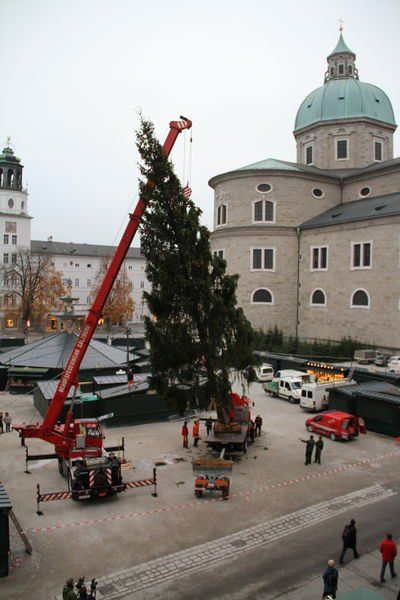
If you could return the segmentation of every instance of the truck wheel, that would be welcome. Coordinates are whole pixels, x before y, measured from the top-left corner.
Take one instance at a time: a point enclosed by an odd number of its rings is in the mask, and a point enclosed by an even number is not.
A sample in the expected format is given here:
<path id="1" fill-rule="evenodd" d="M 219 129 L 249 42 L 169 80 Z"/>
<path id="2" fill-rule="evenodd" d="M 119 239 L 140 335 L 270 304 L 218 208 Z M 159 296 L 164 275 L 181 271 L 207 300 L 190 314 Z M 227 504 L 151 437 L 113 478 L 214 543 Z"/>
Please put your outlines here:
<path id="1" fill-rule="evenodd" d="M 331 437 L 329 438 L 333 441 L 336 441 L 336 435 L 332 432 L 329 437 Z"/>
<path id="2" fill-rule="evenodd" d="M 288 399 L 291 404 L 294 404 L 295 402 L 294 398 L 291 396 L 290 395 Z"/>
<path id="3" fill-rule="evenodd" d="M 311 425 L 310 424 L 306 426 L 307 431 L 311 433 L 313 432 L 313 429 Z"/>

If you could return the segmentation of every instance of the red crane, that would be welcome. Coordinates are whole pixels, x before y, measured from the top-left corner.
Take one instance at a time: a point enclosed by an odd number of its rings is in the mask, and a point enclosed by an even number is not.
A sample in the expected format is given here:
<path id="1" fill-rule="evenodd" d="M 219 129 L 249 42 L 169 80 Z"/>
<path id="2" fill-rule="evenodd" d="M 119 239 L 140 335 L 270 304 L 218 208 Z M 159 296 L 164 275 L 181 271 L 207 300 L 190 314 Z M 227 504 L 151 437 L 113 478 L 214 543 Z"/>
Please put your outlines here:
<path id="1" fill-rule="evenodd" d="M 99 421 L 95 419 L 74 419 L 71 405 L 64 424 L 56 424 L 72 386 L 77 390 L 79 369 L 102 313 L 103 308 L 135 235 L 145 208 L 144 202 L 140 197 L 134 211 L 129 216 L 129 221 L 106 272 L 104 279 L 79 334 L 42 424 L 31 425 L 27 424 L 17 425 L 12 428 L 19 431 L 21 438 L 39 438 L 54 445 L 59 464 L 60 472 L 68 477 L 71 490 L 78 479 L 72 474 L 72 466 L 78 460 L 80 470 L 85 469 L 80 486 L 86 486 L 91 477 L 89 472 L 100 468 L 101 474 L 107 477 L 109 485 L 117 480 L 122 482 L 119 462 L 114 456 L 106 457 L 108 461 L 106 468 L 100 459 L 104 458 L 103 435 Z M 169 132 L 163 146 L 164 155 L 169 155 L 180 132 L 191 128 L 192 122 L 182 116 L 180 121 L 171 121 Z M 146 184 L 146 189 L 151 190 L 154 184 L 149 179 Z"/>

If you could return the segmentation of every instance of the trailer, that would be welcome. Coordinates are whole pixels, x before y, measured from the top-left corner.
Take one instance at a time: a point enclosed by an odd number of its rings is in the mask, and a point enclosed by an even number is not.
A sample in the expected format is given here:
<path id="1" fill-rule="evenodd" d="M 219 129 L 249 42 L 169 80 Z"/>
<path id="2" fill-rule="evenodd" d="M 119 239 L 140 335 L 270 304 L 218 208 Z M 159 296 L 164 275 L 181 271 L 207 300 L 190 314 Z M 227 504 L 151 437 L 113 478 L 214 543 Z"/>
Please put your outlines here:
<path id="1" fill-rule="evenodd" d="M 221 492 L 223 500 L 227 500 L 229 496 L 232 468 L 233 462 L 222 458 L 200 458 L 192 461 L 193 472 L 196 477 L 194 489 L 195 496 L 200 499 L 203 495 L 204 491 L 216 491 Z"/>

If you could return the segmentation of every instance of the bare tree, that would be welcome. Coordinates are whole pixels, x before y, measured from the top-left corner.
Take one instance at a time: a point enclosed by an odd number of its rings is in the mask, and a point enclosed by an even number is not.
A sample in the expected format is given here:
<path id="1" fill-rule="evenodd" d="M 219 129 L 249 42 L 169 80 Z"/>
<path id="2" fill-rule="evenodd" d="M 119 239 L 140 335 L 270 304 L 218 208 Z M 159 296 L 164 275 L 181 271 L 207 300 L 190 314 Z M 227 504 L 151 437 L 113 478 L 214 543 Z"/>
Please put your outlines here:
<path id="1" fill-rule="evenodd" d="M 41 318 L 57 305 L 59 296 L 63 295 L 65 291 L 61 279 L 61 273 L 54 268 L 51 263 L 51 257 L 47 255 L 33 255 L 27 248 L 17 248 L 16 261 L 1 266 L 4 286 L 8 289 L 3 296 L 3 307 L 8 310 L 8 314 L 21 318 L 23 331 L 26 332 L 28 322 L 32 322 L 36 318 Z"/>
<path id="2" fill-rule="evenodd" d="M 102 312 L 107 328 L 114 324 L 120 324 L 124 323 L 132 317 L 135 305 L 132 295 L 133 285 L 126 274 L 123 268 L 116 278 Z M 96 284 L 91 293 L 92 297 L 95 297 L 103 281 L 108 265 L 107 260 L 104 259 L 99 269 L 96 279 Z"/>

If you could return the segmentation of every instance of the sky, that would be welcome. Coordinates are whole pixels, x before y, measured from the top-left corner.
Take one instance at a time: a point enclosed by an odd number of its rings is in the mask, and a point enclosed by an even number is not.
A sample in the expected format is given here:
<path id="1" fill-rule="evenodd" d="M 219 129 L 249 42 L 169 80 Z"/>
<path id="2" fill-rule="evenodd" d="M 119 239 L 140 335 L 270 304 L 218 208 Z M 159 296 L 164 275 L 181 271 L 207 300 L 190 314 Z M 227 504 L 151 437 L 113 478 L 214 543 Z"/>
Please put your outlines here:
<path id="1" fill-rule="evenodd" d="M 207 182 L 213 176 L 269 157 L 296 161 L 295 144 L 292 132 L 297 110 L 305 96 L 323 83 L 327 55 L 335 48 L 339 35 L 339 18 L 343 18 L 345 43 L 356 53 L 360 80 L 380 86 L 391 98 L 396 117 L 400 120 L 400 81 L 398 76 L 400 5 L 399 0 L 351 0 L 331 2 L 325 0 L 119 0 L 0 0 L 0 145 L 10 136 L 15 153 L 22 159 L 32 221 L 32 239 L 52 238 L 62 242 L 116 244 L 137 199 L 138 177 L 135 131 L 139 125 L 138 109 L 154 123 L 157 136 L 163 143 L 170 121 L 186 115 L 193 121 L 191 152 L 188 136 L 180 135 L 171 156 L 178 176 L 188 178 L 188 158 L 190 154 L 192 198 L 203 212 L 202 223 L 213 229 L 213 192 Z M 399 133 L 395 135 L 395 156 L 400 155 Z"/>

